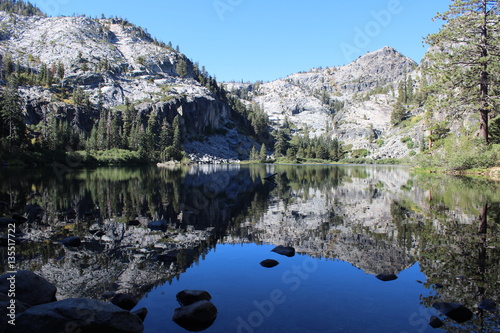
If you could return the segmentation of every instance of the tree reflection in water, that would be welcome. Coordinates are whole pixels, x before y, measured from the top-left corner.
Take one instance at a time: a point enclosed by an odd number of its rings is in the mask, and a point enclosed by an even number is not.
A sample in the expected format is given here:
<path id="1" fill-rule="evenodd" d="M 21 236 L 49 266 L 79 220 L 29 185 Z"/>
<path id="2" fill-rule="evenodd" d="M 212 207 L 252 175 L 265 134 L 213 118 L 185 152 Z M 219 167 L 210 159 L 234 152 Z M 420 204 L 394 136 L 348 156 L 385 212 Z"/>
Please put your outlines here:
<path id="1" fill-rule="evenodd" d="M 29 241 L 18 245 L 19 269 L 29 269 L 40 273 L 58 285 L 60 294 L 66 297 L 96 297 L 110 289 L 132 289 L 140 298 L 154 286 L 170 280 L 204 257 L 218 243 L 263 243 L 294 246 L 298 252 L 312 257 L 344 260 L 374 276 L 378 274 L 396 274 L 418 262 L 427 279 L 425 286 L 432 291 L 431 296 L 421 296 L 421 302 L 432 311 L 434 302 L 460 303 L 475 312 L 473 319 L 460 325 L 442 317 L 449 332 L 498 331 L 499 312 L 479 308 L 478 304 L 485 300 L 499 303 L 500 255 L 500 184 L 490 181 L 442 175 L 411 175 L 408 169 L 399 167 L 343 166 L 256 166 L 198 166 L 167 169 L 157 168 L 102 168 L 69 171 L 59 178 L 52 170 L 17 171 L 12 169 L 2 170 L 0 177 L 0 200 L 8 205 L 0 208 L 1 217 L 10 216 L 11 212 L 22 213 L 31 220 L 18 228 Z M 53 242 L 74 234 L 85 241 L 80 249 L 65 248 Z M 167 227 L 165 231 L 148 230 L 148 222 L 165 219 Z M 5 271 L 5 248 L 1 248 L 0 270 Z M 275 173 L 274 184 L 264 181 L 265 177 Z"/>

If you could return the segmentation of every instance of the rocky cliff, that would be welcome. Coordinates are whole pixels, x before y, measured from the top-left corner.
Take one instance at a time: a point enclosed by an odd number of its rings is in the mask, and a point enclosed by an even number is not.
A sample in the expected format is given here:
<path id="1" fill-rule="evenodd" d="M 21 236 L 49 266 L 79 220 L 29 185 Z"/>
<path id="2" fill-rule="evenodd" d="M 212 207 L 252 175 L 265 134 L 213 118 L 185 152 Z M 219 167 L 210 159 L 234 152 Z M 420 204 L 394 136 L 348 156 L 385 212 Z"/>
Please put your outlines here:
<path id="1" fill-rule="evenodd" d="M 20 92 L 24 102 L 26 124 L 34 125 L 54 117 L 68 121 L 79 129 L 88 132 L 99 117 L 101 108 L 108 108 L 114 113 L 122 112 L 126 104 L 131 104 L 141 119 L 145 128 L 150 114 L 154 113 L 159 123 L 171 124 L 176 115 L 180 116 L 186 138 L 185 150 L 195 159 L 206 155 L 235 160 L 245 158 L 254 142 L 238 133 L 229 105 L 197 80 L 199 73 L 209 79 L 208 73 L 201 71 L 184 55 L 170 46 L 156 40 L 143 30 L 122 19 L 93 19 L 85 17 L 58 17 L 24 16 L 0 12 L 0 53 L 4 59 L 9 58 L 17 71 L 24 73 L 24 77 L 40 77 L 46 73 L 52 77 L 51 84 L 40 86 L 21 83 Z M 201 145 L 192 142 L 191 138 L 209 137 L 218 133 L 229 133 L 226 140 L 222 135 L 215 135 L 218 147 L 209 144 Z M 86 107 L 79 105 L 70 96 L 80 87 L 88 100 Z"/>
<path id="2" fill-rule="evenodd" d="M 379 50 L 367 54 L 346 66 L 313 69 L 307 72 L 297 73 L 272 82 L 255 84 L 245 83 L 227 83 L 227 89 L 236 93 L 247 92 L 244 98 L 248 104 L 257 103 L 267 112 L 275 128 L 282 126 L 286 118 L 292 124 L 298 134 L 303 133 L 306 128 L 311 136 L 327 135 L 336 138 L 355 149 L 367 148 L 373 158 L 407 157 L 411 150 L 401 139 L 408 135 L 416 142 L 420 142 L 424 136 L 424 130 L 420 125 L 408 130 L 394 127 L 391 123 L 391 114 L 398 96 L 398 84 L 408 76 L 418 78 L 417 64 L 391 47 L 385 47 Z M 417 110 L 416 115 L 423 111 Z"/>
<path id="3" fill-rule="evenodd" d="M 54 80 L 43 85 L 23 84 L 19 90 L 23 96 L 26 122 L 32 126 L 56 117 L 65 120 L 77 131 L 83 130 L 88 135 L 91 128 L 95 126 L 103 107 L 111 110 L 112 116 L 122 114 L 128 105 L 132 106 L 141 123 L 141 132 L 145 131 L 151 115 L 155 115 L 157 124 L 170 126 L 174 117 L 179 114 L 186 138 L 183 147 L 193 160 L 210 161 L 216 158 L 232 161 L 247 158 L 252 147 L 261 145 L 249 137 L 254 135 L 250 119 L 242 120 L 246 111 L 236 111 L 213 78 L 177 50 L 152 38 L 147 32 L 125 20 L 114 18 L 60 17 L 24 16 L 0 12 L 0 53 L 4 59 L 9 58 L 16 71 L 25 73 L 23 78 L 43 77 L 50 74 Z M 259 105 L 267 114 L 274 128 L 280 128 L 286 121 L 292 124 L 292 134 L 338 138 L 348 150 L 364 149 L 374 159 L 414 156 L 424 144 L 429 134 L 421 101 L 406 106 L 407 126 L 394 126 L 391 116 L 400 96 L 399 86 L 409 78 L 416 93 L 420 88 L 422 72 L 415 62 L 389 46 L 360 57 L 348 65 L 338 67 L 316 68 L 267 83 L 226 83 L 225 87 L 248 106 Z M 71 97 L 80 88 L 85 96 L 83 105 L 79 104 Z M 434 121 L 448 120 L 445 112 L 434 112 Z M 454 130 L 463 126 L 462 121 L 448 124 Z M 478 121 L 469 117 L 468 122 L 473 123 Z M 268 147 L 273 143 L 266 139 Z"/>

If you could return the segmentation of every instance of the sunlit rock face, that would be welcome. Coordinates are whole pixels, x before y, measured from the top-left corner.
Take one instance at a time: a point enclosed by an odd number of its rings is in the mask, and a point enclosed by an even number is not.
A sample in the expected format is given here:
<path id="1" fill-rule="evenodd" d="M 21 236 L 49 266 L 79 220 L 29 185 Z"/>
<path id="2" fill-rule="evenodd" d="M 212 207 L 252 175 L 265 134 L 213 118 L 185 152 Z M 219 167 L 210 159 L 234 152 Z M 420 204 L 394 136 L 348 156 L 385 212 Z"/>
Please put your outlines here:
<path id="1" fill-rule="evenodd" d="M 188 61 L 186 56 L 170 46 L 157 42 L 145 31 L 124 20 L 118 19 L 94 19 L 83 17 L 28 17 L 0 12 L 0 22 L 2 26 L 2 54 L 10 55 L 14 64 L 38 72 L 44 63 L 57 80 L 62 79 L 57 70 L 62 64 L 64 71 L 61 84 L 51 88 L 69 89 L 69 96 L 63 97 L 47 87 L 21 85 L 20 94 L 23 99 L 25 123 L 33 125 L 49 121 L 55 117 L 68 122 L 88 133 L 99 118 L 101 106 L 122 113 L 126 104 L 133 105 L 138 118 L 146 127 L 150 114 L 156 115 L 158 123 L 171 125 L 175 116 L 179 115 L 186 140 L 185 150 L 192 159 L 212 162 L 216 160 L 235 161 L 247 158 L 254 141 L 238 132 L 228 102 L 220 99 L 195 79 L 194 65 Z M 71 94 L 78 86 L 89 99 L 90 107 L 77 106 L 71 100 Z M 179 63 L 186 63 L 185 73 L 179 74 Z M 204 143 L 197 141 L 202 136 L 207 136 L 208 142 Z M 228 135 L 213 135 L 217 131 Z"/>
<path id="2" fill-rule="evenodd" d="M 269 116 L 275 128 L 282 126 L 286 120 L 294 126 L 296 134 L 302 135 L 307 131 L 310 136 L 326 135 L 337 138 L 346 145 L 351 145 L 356 149 L 367 149 L 373 158 L 406 157 L 410 149 L 400 139 L 406 136 L 414 137 L 416 142 L 420 142 L 424 135 L 423 126 L 417 125 L 408 131 L 396 130 L 391 123 L 391 114 L 397 98 L 398 83 L 408 76 L 414 78 L 418 76 L 416 63 L 389 46 L 366 54 L 355 61 L 344 66 L 313 69 L 307 72 L 296 73 L 281 79 L 261 84 L 239 83 L 226 83 L 229 91 L 249 90 L 246 102 L 258 103 Z M 417 114 L 423 110 L 416 110 Z M 338 103 L 343 103 L 341 108 Z"/>

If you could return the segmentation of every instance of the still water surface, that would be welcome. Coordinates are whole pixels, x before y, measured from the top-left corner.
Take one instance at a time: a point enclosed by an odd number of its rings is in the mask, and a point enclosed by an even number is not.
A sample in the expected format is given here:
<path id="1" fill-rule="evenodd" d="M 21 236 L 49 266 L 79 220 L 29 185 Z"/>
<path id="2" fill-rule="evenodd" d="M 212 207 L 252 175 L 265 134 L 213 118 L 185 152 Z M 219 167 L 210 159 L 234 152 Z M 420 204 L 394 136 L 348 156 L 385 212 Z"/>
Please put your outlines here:
<path id="1" fill-rule="evenodd" d="M 436 331 L 464 332 L 499 332 L 500 312 L 480 309 L 477 305 L 485 298 L 500 303 L 500 184 L 492 181 L 440 175 L 414 175 L 405 167 L 339 166 L 198 166 L 172 169 L 156 168 L 106 168 L 62 171 L 53 169 L 29 171 L 3 170 L 0 176 L 0 200 L 7 202 L 10 210 L 25 214 L 31 221 L 20 228 L 26 241 L 18 246 L 18 269 L 29 269 L 45 277 L 58 287 L 58 298 L 79 297 L 99 298 L 106 291 L 131 292 L 141 300 L 136 308 L 146 307 L 149 312 L 145 322 L 145 332 L 187 332 L 170 319 L 177 306 L 176 293 L 185 289 L 208 290 L 218 311 L 217 319 L 205 332 L 434 332 L 428 324 L 430 316 L 440 317 L 446 325 Z M 461 303 L 474 313 L 473 319 L 459 325 L 431 307 L 436 302 Z M 57 241 L 73 234 L 84 240 L 80 248 L 63 248 Z M 295 257 L 286 257 L 270 251 L 277 245 L 294 246 Z M 280 264 L 272 269 L 258 265 L 265 259 L 276 259 Z M 385 282 L 375 277 L 380 274 L 394 274 L 398 279 Z M 147 226 L 152 221 L 165 221 L 160 231 Z M 271 183 L 262 178 L 275 173 L 276 177 Z M 2 208 L 2 217 L 9 214 L 8 208 Z M 2 260 L 0 270 L 7 270 Z M 6 252 L 0 247 L 3 261 Z"/>

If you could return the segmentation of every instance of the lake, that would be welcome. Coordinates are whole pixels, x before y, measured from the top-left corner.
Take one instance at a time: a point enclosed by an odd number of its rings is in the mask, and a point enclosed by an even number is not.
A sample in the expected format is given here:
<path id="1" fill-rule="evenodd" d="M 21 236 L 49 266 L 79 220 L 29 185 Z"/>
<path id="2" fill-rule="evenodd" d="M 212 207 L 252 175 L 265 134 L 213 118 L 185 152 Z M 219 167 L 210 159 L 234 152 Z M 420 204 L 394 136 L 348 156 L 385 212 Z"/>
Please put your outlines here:
<path id="1" fill-rule="evenodd" d="M 163 168 L 158 167 L 75 169 L 54 164 L 53 168 L 29 170 L 2 169 L 0 177 L 0 217 L 7 217 L 13 212 L 24 214 L 30 221 L 18 227 L 23 240 L 16 248 L 16 268 L 34 271 L 58 287 L 57 299 L 81 297 L 100 299 L 105 292 L 132 293 L 140 300 L 136 308 L 146 307 L 149 312 L 144 323 L 146 332 L 188 332 L 171 320 L 175 309 L 179 307 L 175 294 L 185 289 L 208 290 L 218 311 L 216 320 L 205 332 L 484 332 L 500 332 L 500 311 L 486 308 L 484 300 L 500 303 L 500 183 L 489 180 L 433 174 L 414 174 L 409 168 L 397 166 L 341 166 L 209 165 Z M 473 317 L 462 323 L 443 314 L 435 305 L 441 302 L 462 304 Z M 69 236 L 79 236 L 83 243 L 78 247 L 65 247 L 57 242 Z M 290 257 L 271 251 L 278 245 L 294 247 L 295 255 Z M 437 331 L 428 325 L 432 315 L 440 318 L 445 325 Z M 0 271 L 7 271 L 6 248 L 0 246 Z M 259 265 L 265 259 L 275 259 L 279 264 L 271 269 Z M 276 173 L 269 181 L 263 178 Z"/>

